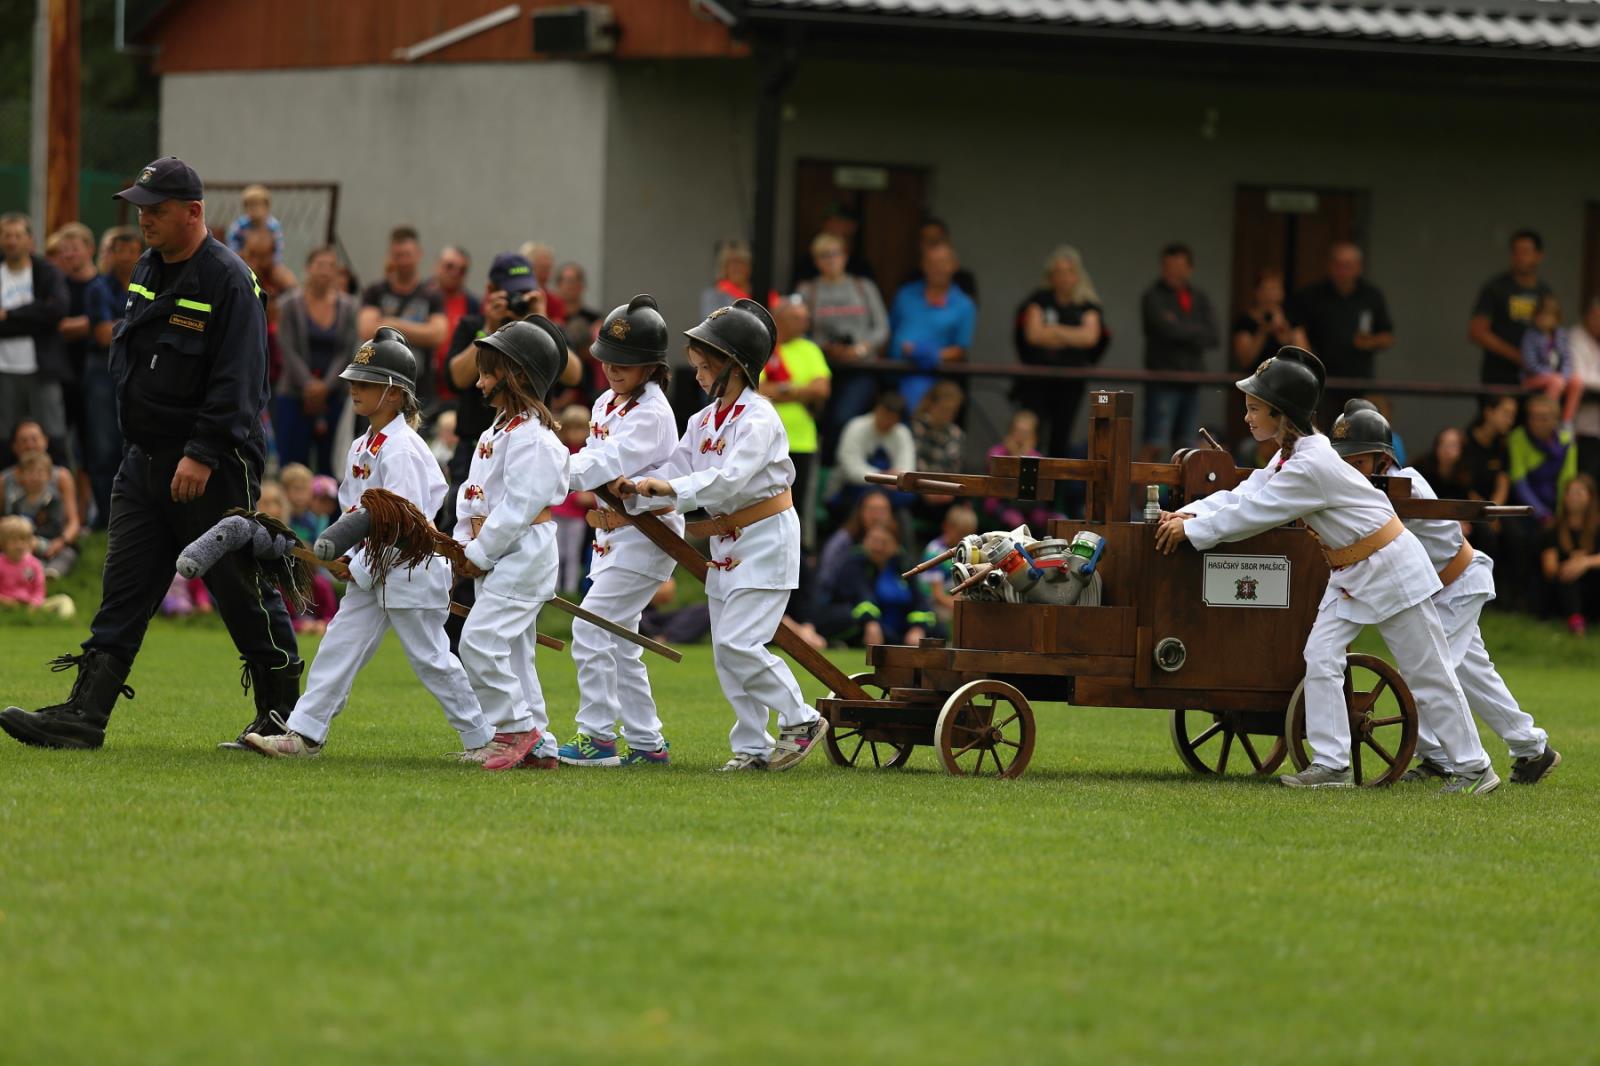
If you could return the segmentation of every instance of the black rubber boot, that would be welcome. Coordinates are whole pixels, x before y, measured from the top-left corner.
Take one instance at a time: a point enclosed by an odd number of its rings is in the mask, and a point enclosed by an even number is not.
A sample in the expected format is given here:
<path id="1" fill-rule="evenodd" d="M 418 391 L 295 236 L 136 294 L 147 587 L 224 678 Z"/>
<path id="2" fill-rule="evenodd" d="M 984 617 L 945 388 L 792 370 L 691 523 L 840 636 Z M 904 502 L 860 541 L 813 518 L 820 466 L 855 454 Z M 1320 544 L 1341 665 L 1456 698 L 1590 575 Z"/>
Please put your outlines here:
<path id="1" fill-rule="evenodd" d="M 281 735 L 287 731 L 286 723 L 300 695 L 300 681 L 304 668 L 304 661 L 297 661 L 286 667 L 273 669 L 246 661 L 241 673 L 241 682 L 245 690 L 253 694 L 255 706 L 255 718 L 239 735 L 235 740 L 219 744 L 219 749 L 251 751 L 243 742 L 244 735 L 252 733 L 262 736 Z"/>
<path id="2" fill-rule="evenodd" d="M 0 712 L 0 728 L 21 743 L 39 747 L 70 749 L 98 749 L 104 744 L 106 727 L 117 697 L 134 697 L 134 690 L 125 684 L 131 665 L 104 651 L 90 650 L 78 655 L 65 655 L 51 661 L 52 671 L 59 672 L 77 667 L 78 673 L 71 693 L 65 702 L 31 712 L 12 706 Z"/>

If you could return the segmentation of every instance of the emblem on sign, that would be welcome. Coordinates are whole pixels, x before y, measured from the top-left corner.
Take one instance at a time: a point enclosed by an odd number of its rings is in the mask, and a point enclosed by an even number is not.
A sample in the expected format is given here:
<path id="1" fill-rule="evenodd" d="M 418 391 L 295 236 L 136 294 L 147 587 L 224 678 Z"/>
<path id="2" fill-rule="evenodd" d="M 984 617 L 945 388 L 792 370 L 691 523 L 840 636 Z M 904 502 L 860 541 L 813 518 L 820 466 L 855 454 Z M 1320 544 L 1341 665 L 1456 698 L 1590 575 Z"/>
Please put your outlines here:
<path id="1" fill-rule="evenodd" d="M 1207 607 L 1286 608 L 1290 605 L 1291 567 L 1289 557 L 1277 555 L 1235 555 L 1207 554 L 1203 557 L 1203 577 L 1202 600 Z"/>

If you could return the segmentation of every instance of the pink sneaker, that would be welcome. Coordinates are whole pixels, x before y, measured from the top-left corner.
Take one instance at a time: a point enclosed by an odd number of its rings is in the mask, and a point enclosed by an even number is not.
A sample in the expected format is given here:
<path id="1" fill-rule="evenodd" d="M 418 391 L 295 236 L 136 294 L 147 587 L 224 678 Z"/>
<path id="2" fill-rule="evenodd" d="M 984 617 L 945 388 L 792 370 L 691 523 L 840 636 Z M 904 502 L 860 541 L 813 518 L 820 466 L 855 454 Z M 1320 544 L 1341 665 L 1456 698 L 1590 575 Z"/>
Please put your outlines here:
<path id="1" fill-rule="evenodd" d="M 495 736 L 493 743 L 498 750 L 483 760 L 483 768 L 487 771 L 501 771 L 514 768 L 522 764 L 541 741 L 542 735 L 538 728 L 521 733 L 500 733 Z"/>
<path id="2" fill-rule="evenodd" d="M 1580 613 L 1570 615 L 1567 621 L 1569 631 L 1573 636 L 1583 637 L 1586 633 L 1586 620 L 1584 615 Z"/>

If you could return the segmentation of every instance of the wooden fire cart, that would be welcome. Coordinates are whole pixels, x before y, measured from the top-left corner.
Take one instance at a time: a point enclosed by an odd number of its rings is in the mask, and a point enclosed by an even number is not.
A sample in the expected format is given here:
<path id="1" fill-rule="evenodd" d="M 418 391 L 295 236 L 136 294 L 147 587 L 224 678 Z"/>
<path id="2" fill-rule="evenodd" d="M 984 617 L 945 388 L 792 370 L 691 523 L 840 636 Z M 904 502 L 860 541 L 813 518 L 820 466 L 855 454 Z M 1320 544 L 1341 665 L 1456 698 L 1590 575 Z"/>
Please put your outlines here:
<path id="1" fill-rule="evenodd" d="M 1048 502 L 1064 479 L 1086 482 L 1086 520 L 1058 520 L 1034 535 L 1067 538 L 1086 528 L 1105 537 L 1100 606 L 1069 606 L 956 600 L 949 639 L 869 648 L 866 673 L 856 674 L 817 705 L 832 723 L 826 745 L 834 762 L 843 766 L 901 767 L 919 744 L 933 747 L 948 773 L 1017 777 L 1025 771 L 1036 743 L 1035 703 L 1166 709 L 1178 758 L 1197 775 L 1272 774 L 1287 758 L 1302 770 L 1310 761 L 1304 730 L 1302 650 L 1330 574 L 1314 535 L 1297 524 L 1200 553 L 1187 543 L 1171 556 L 1156 553 L 1155 526 L 1127 519 L 1150 483 L 1169 487 L 1168 508 L 1237 484 L 1246 475 L 1222 449 L 1182 450 L 1167 464 L 1132 462 L 1132 394 L 1091 391 L 1088 459 L 993 457 L 987 476 L 910 473 L 878 479 L 904 490 Z M 1368 787 L 1393 782 L 1408 768 L 1416 744 L 1418 721 L 1413 695 L 1395 667 L 1378 656 L 1352 654 L 1345 679 L 1355 781 Z M 1514 512 L 1471 501 L 1411 499 L 1409 480 L 1378 478 L 1403 518 L 1476 518 Z"/>

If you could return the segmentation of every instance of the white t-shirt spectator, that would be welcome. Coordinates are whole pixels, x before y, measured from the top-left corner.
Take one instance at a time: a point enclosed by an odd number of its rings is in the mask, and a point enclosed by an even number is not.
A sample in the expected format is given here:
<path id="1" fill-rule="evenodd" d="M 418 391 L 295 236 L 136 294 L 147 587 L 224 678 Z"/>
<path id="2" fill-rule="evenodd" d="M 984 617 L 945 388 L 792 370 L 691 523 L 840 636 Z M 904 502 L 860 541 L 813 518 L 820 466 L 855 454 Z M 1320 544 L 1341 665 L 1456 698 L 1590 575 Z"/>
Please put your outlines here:
<path id="1" fill-rule="evenodd" d="M 4 263 L 0 263 L 0 306 L 8 312 L 34 303 L 32 262 L 28 261 L 19 271 L 14 271 Z M 24 336 L 0 339 L 0 372 L 15 374 L 32 374 L 38 370 L 36 347 L 32 337 Z"/>
<path id="2" fill-rule="evenodd" d="M 915 441 L 909 428 L 899 421 L 885 434 L 879 431 L 872 411 L 850 420 L 843 429 L 836 450 L 836 465 L 830 494 L 844 487 L 864 485 L 866 474 L 887 471 L 905 471 L 915 469 Z"/>

